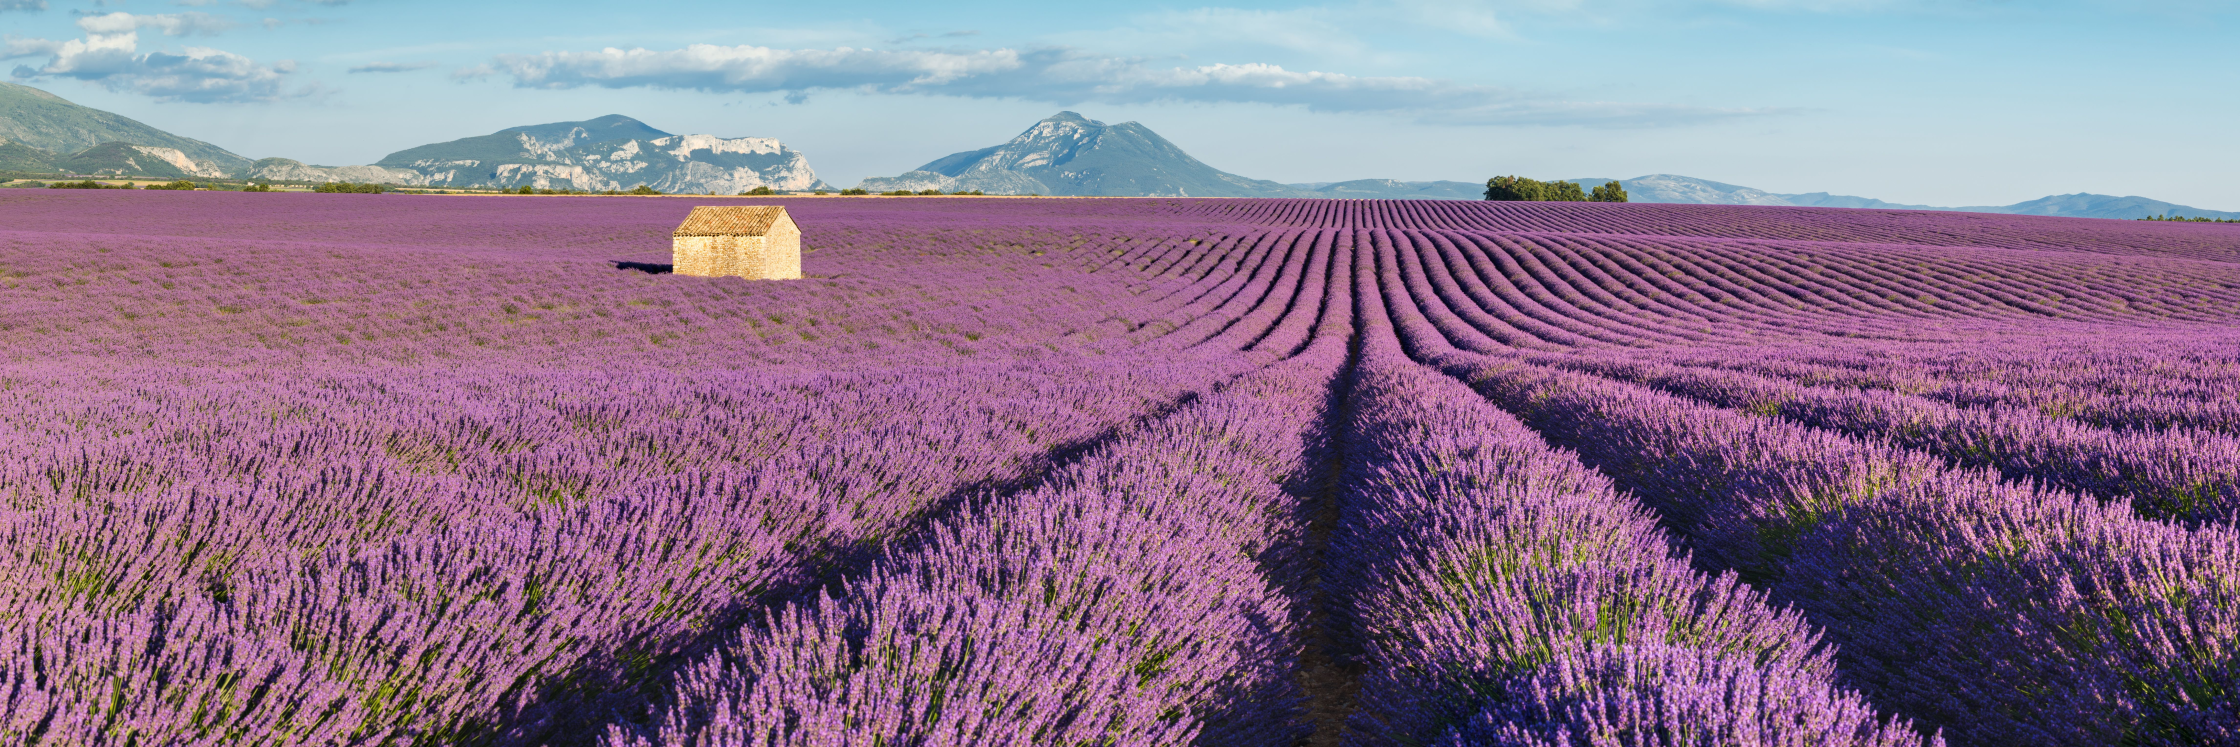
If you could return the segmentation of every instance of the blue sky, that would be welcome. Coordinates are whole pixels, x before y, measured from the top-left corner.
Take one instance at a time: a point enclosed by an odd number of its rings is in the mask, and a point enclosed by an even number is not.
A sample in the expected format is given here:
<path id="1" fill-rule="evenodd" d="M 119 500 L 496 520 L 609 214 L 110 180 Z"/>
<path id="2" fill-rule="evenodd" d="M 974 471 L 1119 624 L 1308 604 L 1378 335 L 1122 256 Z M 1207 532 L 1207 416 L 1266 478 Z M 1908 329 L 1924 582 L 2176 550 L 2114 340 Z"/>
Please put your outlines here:
<path id="1" fill-rule="evenodd" d="M 707 3 L 477 3 L 382 0 L 0 0 L 0 64 L 15 80 L 251 156 L 280 156 L 327 165 L 369 163 L 394 150 L 530 124 L 624 113 L 671 132 L 782 138 L 834 184 L 901 172 L 951 152 L 995 145 L 1061 108 L 1109 122 L 1139 120 L 1219 169 L 1288 182 L 1369 178 L 1482 180 L 1498 173 L 1553 178 L 1675 173 L 1785 192 L 1825 191 L 1932 205 L 1992 205 L 2075 191 L 2141 195 L 2212 209 L 2240 210 L 2240 95 L 2240 2 L 1949 0 L 1352 0 L 1325 3 L 1123 4 L 965 2 Z"/>

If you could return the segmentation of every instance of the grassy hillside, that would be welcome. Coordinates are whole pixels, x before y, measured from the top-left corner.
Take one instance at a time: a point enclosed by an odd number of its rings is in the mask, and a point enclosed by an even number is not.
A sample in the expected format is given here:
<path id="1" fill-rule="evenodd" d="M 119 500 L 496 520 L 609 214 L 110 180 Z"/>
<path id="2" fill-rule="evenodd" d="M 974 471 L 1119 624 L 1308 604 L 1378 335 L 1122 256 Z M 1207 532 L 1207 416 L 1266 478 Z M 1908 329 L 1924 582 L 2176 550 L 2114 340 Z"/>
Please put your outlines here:
<path id="1" fill-rule="evenodd" d="M 0 81 L 0 138 L 57 154 L 77 153 L 104 143 L 121 142 L 177 149 L 195 159 L 213 161 L 230 173 L 244 170 L 251 163 L 248 159 L 209 143 L 172 134 L 123 116 L 75 104 L 43 90 Z"/>

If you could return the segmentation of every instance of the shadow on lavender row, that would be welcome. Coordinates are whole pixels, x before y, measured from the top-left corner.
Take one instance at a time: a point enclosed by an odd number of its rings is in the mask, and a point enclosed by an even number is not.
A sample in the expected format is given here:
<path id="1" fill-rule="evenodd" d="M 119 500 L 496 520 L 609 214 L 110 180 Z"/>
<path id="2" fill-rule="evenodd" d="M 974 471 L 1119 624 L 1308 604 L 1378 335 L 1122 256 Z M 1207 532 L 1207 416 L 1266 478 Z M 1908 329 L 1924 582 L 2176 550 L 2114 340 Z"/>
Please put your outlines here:
<path id="1" fill-rule="evenodd" d="M 667 274 L 672 273 L 674 268 L 673 264 L 610 260 L 609 262 L 618 270 L 634 270 L 649 274 Z"/>

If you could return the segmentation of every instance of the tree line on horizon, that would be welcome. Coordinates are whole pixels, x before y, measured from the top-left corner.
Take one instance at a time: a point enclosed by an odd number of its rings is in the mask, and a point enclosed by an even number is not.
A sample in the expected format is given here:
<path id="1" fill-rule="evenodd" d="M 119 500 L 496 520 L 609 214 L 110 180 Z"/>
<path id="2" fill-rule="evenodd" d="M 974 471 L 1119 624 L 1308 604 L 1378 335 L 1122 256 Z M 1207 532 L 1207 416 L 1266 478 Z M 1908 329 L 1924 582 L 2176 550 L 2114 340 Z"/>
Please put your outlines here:
<path id="1" fill-rule="evenodd" d="M 2189 217 L 2178 215 L 2161 215 L 2151 215 L 2137 219 L 2143 221 L 2169 222 L 2218 223 L 2240 223 L 2240 219 L 2229 219 L 2202 217 Z"/>
<path id="2" fill-rule="evenodd" d="M 1629 199 L 1620 182 L 1614 180 L 1595 187 L 1590 193 L 1575 182 L 1558 180 L 1545 182 L 1519 176 L 1501 176 L 1487 180 L 1484 200 L 1490 201 L 1537 201 L 1626 203 Z"/>

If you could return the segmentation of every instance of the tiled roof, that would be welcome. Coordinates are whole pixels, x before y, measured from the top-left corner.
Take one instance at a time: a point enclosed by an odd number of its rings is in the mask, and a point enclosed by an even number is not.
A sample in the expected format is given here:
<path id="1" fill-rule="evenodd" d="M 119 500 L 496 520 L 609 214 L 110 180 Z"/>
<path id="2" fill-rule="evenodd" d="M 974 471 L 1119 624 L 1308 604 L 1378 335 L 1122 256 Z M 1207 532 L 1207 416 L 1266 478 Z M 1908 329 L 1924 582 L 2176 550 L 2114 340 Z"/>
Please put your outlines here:
<path id="1" fill-rule="evenodd" d="M 697 206 L 674 232 L 672 236 L 764 236 L 778 218 L 787 214 L 785 208 L 780 206 Z"/>

